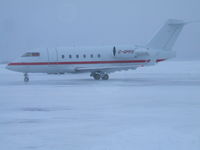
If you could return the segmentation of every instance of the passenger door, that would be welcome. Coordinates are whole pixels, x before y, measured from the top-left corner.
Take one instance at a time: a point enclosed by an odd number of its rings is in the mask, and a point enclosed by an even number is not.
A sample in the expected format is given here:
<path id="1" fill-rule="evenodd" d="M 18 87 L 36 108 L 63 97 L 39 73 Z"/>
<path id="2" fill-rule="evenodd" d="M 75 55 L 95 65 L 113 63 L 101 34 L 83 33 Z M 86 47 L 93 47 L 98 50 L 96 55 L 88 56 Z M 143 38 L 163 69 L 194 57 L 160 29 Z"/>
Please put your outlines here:
<path id="1" fill-rule="evenodd" d="M 49 64 L 48 65 L 50 73 L 58 73 L 59 68 L 58 67 L 58 53 L 57 49 L 53 48 L 51 49 L 47 49 L 48 53 L 48 62 Z"/>

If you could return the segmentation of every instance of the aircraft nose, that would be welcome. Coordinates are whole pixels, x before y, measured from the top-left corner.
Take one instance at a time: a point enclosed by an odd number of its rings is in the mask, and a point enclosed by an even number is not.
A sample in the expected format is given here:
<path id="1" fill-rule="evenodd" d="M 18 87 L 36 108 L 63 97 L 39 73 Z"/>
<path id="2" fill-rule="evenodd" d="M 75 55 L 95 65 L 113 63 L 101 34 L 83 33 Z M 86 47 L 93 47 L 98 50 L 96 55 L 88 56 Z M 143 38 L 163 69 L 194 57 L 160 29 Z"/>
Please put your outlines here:
<path id="1" fill-rule="evenodd" d="M 6 69 L 11 70 L 12 70 L 12 67 L 10 62 L 8 65 L 7 63 Z"/>
<path id="2" fill-rule="evenodd" d="M 9 70 L 10 70 L 10 67 L 8 63 L 5 68 Z"/>
<path id="3" fill-rule="evenodd" d="M 16 66 L 18 65 L 15 65 L 19 63 L 12 62 L 6 65 L 8 66 L 4 67 L 9 70 L 18 72 L 22 72 L 26 71 L 26 68 L 23 66 Z"/>

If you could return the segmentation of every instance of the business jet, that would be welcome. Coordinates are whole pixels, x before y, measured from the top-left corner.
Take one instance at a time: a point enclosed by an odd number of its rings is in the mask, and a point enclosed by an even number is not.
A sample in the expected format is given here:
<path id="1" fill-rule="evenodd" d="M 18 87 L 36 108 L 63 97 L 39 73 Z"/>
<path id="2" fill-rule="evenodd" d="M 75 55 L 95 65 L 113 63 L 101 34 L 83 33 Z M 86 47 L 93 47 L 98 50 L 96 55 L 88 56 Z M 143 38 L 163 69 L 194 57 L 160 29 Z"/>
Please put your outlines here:
<path id="1" fill-rule="evenodd" d="M 159 62 L 167 60 L 171 58 L 175 57 L 176 53 L 172 49 L 179 35 L 183 28 L 187 23 L 181 20 L 169 19 L 161 28 L 155 36 L 144 46 L 120 46 L 116 45 L 100 47 L 83 47 L 73 48 L 75 47 L 57 48 L 35 49 L 27 52 L 13 62 L 9 63 L 6 68 L 13 71 L 20 72 L 24 74 L 24 82 L 29 82 L 29 73 L 40 73 L 55 74 L 76 73 L 80 73 L 87 72 L 96 80 L 109 80 L 109 74 L 116 71 L 135 69 L 139 67 L 154 65 Z"/>

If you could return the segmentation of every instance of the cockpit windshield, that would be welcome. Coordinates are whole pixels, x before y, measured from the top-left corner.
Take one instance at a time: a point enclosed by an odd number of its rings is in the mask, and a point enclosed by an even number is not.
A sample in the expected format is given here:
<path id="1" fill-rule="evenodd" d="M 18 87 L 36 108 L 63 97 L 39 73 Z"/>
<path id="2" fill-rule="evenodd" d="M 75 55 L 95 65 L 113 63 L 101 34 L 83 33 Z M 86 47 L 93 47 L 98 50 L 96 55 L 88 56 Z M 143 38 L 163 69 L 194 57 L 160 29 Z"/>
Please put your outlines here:
<path id="1" fill-rule="evenodd" d="M 28 52 L 23 55 L 21 56 L 24 57 L 39 57 L 40 55 L 40 53 L 38 52 Z"/>

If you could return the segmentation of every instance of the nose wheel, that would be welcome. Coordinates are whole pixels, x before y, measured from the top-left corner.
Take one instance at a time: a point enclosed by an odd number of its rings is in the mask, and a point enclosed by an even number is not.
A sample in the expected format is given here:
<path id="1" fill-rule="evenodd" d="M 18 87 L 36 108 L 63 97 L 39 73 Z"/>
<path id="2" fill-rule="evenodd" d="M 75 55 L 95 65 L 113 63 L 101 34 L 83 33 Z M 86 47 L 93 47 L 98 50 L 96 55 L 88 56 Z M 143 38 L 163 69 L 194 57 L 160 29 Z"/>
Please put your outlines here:
<path id="1" fill-rule="evenodd" d="M 100 80 L 100 79 L 104 80 L 108 80 L 109 79 L 109 75 L 107 73 L 103 72 L 92 72 L 90 76 L 91 76 L 95 79 L 93 80 Z"/>
<path id="2" fill-rule="evenodd" d="M 24 81 L 25 83 L 29 82 L 29 78 L 27 73 L 25 73 L 24 76 Z"/>

